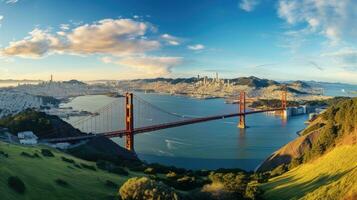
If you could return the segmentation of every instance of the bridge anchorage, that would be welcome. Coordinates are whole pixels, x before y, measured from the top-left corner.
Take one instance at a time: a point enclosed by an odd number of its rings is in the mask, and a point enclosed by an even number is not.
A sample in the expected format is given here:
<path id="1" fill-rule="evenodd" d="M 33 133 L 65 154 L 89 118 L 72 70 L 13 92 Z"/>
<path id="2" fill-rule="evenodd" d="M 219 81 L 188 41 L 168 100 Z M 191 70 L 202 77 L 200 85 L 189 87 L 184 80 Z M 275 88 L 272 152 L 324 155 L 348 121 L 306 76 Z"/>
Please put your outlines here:
<path id="1" fill-rule="evenodd" d="M 91 139 L 91 138 L 103 136 L 108 138 L 121 137 L 125 137 L 125 148 L 130 151 L 134 151 L 134 135 L 159 130 L 216 120 L 234 117 L 239 117 L 239 121 L 237 127 L 242 129 L 246 129 L 246 116 L 252 114 L 276 111 L 281 112 L 282 116 L 286 116 L 287 102 L 287 91 L 285 86 L 282 91 L 281 102 L 281 107 L 279 108 L 260 110 L 246 111 L 246 93 L 242 91 L 239 96 L 238 112 L 199 117 L 193 116 L 182 115 L 164 110 L 162 107 L 154 105 L 147 101 L 132 93 L 126 93 L 124 98 L 120 98 L 97 110 L 95 114 L 81 119 L 76 122 L 72 123 L 73 126 L 88 134 L 86 135 L 74 136 L 70 137 L 42 139 L 42 142 L 54 143 L 75 141 Z M 41 135 L 56 135 L 56 130 L 49 130 L 47 133 Z"/>

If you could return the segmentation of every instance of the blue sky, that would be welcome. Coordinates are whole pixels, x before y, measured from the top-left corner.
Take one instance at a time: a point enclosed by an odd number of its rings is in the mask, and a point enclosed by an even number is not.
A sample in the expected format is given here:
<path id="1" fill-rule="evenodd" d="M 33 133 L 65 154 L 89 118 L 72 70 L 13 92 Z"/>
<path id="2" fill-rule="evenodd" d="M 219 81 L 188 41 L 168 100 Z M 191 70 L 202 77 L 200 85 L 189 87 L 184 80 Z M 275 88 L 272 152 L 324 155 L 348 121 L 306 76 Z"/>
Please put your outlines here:
<path id="1" fill-rule="evenodd" d="M 353 83 L 357 83 L 357 2 L 352 0 L 199 0 L 171 0 L 75 0 L 50 1 L 44 0 L 0 0 L 0 79 L 48 79 L 51 73 L 58 79 L 64 80 L 69 79 L 91 80 L 100 79 L 122 79 L 160 77 L 190 77 L 198 74 L 212 76 L 214 72 L 218 72 L 220 76 L 229 78 L 254 75 L 259 77 L 280 80 L 315 80 Z"/>

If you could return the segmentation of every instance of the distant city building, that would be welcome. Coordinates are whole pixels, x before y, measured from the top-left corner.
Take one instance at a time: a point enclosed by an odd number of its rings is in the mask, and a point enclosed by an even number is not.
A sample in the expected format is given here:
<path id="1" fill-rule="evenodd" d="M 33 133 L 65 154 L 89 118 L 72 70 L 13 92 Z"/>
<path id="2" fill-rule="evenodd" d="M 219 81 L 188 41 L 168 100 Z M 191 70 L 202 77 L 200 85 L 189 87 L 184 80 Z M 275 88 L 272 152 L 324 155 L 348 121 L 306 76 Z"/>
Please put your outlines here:
<path id="1" fill-rule="evenodd" d="M 37 144 L 38 140 L 38 137 L 31 131 L 23 131 L 25 132 L 20 132 L 16 135 L 18 135 L 18 138 L 21 144 L 30 145 L 32 145 Z"/>

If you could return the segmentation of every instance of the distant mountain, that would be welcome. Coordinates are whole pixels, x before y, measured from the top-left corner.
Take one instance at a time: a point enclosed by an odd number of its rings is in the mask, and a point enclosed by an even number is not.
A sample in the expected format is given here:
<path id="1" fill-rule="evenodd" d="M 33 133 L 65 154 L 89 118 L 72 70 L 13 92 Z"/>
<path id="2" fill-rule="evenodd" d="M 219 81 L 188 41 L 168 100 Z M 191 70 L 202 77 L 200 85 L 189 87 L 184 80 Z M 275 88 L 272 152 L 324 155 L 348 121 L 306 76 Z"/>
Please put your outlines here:
<path id="1" fill-rule="evenodd" d="M 230 79 L 231 82 L 236 84 L 239 85 L 246 85 L 248 86 L 257 88 L 266 87 L 273 85 L 279 85 L 279 83 L 275 81 L 266 79 L 261 79 L 257 77 L 251 76 L 249 77 L 242 77 L 238 78 Z"/>
<path id="2" fill-rule="evenodd" d="M 76 80 L 73 79 L 68 81 L 63 81 L 62 83 L 68 84 L 79 85 L 86 85 L 86 83 Z"/>
<path id="3" fill-rule="evenodd" d="M 273 85 L 279 85 L 279 83 L 275 81 L 266 79 L 261 79 L 257 77 L 252 76 L 248 77 L 242 77 L 230 79 L 221 79 L 226 81 L 228 80 L 232 83 L 239 85 L 246 85 L 252 87 L 260 88 L 261 87 L 267 87 Z M 198 81 L 198 78 L 194 77 L 189 77 L 191 78 L 163 78 L 143 79 L 136 79 L 131 81 L 136 82 L 145 82 L 149 83 L 161 81 L 161 82 L 165 82 L 173 84 L 184 83 L 194 83 Z M 212 80 L 212 78 L 208 78 L 208 80 Z M 201 81 L 204 78 L 200 78 Z"/>

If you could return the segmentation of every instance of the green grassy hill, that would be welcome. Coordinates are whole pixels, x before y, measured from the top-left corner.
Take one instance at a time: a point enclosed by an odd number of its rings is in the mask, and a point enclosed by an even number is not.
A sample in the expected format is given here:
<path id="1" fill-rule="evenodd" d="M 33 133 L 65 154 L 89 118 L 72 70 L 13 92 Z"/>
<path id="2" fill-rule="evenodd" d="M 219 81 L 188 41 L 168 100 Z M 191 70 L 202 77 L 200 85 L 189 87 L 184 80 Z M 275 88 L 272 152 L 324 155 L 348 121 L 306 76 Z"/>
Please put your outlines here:
<path id="1" fill-rule="evenodd" d="M 98 169 L 95 163 L 82 160 L 53 149 L 49 150 L 54 154 L 54 158 L 45 156 L 41 153 L 41 149 L 48 147 L 31 147 L 9 144 L 0 142 L 0 199 L 9 200 L 34 199 L 39 200 L 44 199 L 91 199 L 95 200 L 104 199 L 113 199 L 114 195 L 118 192 L 118 186 L 123 184 L 132 174 L 128 176 L 121 176 Z M 11 176 L 17 176 L 24 182 L 26 189 L 24 194 L 20 194 L 16 192 L 8 186 L 8 178 Z M 107 180 L 118 185 L 108 184 Z M 69 159 L 65 162 L 62 157 Z M 96 169 L 91 169 L 93 165 Z M 25 156 L 23 152 L 28 153 Z"/>
<path id="2" fill-rule="evenodd" d="M 263 197 L 266 199 L 278 200 L 279 199 L 322 199 L 326 200 L 349 199 L 357 198 L 357 145 L 344 145 L 336 148 L 314 161 L 297 167 L 280 176 L 270 179 L 268 183 L 262 184 L 261 187 L 265 192 Z"/>

